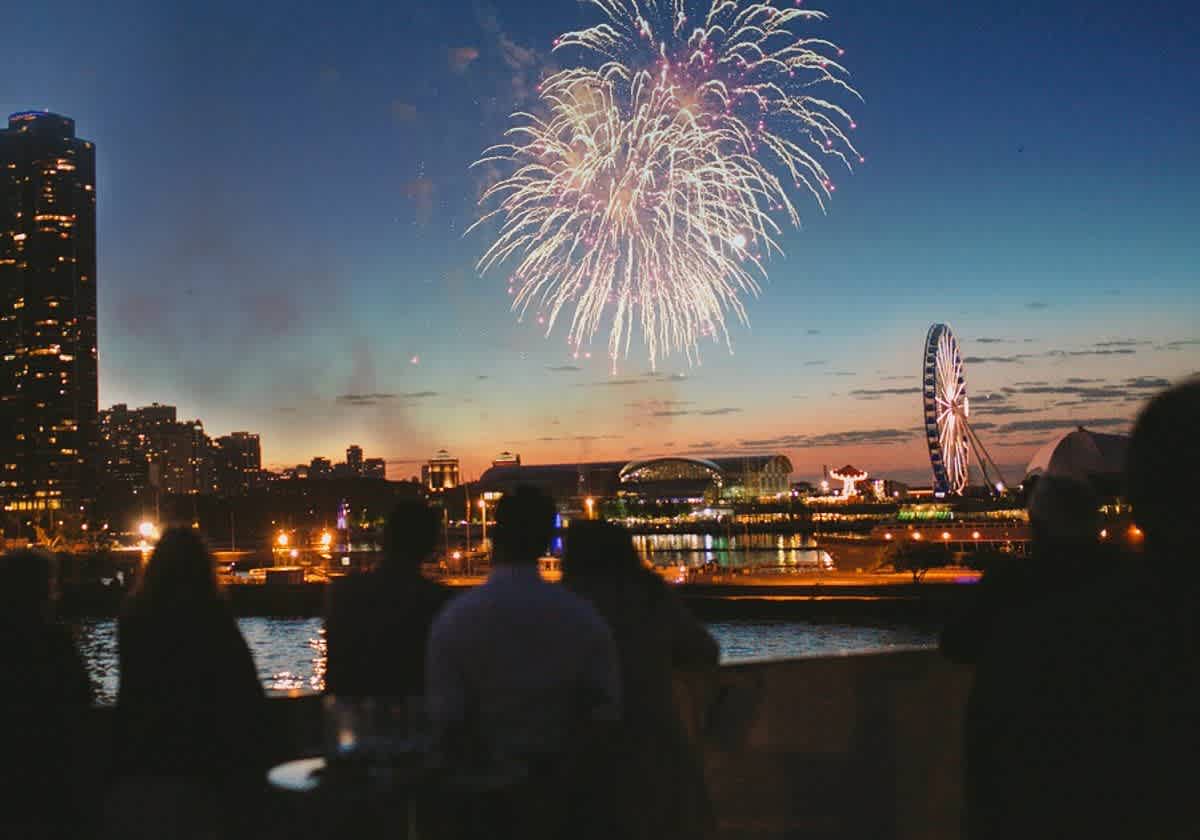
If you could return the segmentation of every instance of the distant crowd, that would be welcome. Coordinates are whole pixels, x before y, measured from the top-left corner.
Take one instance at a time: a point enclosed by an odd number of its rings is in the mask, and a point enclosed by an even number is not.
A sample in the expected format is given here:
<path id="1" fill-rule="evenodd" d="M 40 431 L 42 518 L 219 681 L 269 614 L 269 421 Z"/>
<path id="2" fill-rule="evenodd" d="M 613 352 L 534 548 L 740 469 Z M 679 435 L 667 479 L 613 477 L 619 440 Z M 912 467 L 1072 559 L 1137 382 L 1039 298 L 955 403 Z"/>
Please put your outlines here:
<path id="1" fill-rule="evenodd" d="M 715 670 L 719 646 L 660 577 L 641 562 L 627 530 L 603 521 L 574 521 L 566 532 L 562 586 L 544 582 L 537 568 L 554 530 L 554 503 L 537 489 L 522 487 L 500 499 L 495 514 L 493 569 L 484 585 L 457 592 L 421 576 L 421 566 L 435 551 L 439 517 L 421 501 L 404 502 L 388 517 L 379 568 L 335 582 L 328 593 L 326 693 L 341 703 L 374 697 L 401 706 L 428 738 L 428 760 L 444 768 L 520 766 L 522 778 L 488 801 L 449 803 L 440 819 L 421 824 L 421 836 L 702 838 L 717 830 L 694 737 L 680 713 L 672 677 L 681 669 Z M 1200 747 L 1200 578 L 1192 566 L 1200 514 L 1200 381 L 1156 396 L 1140 414 L 1130 443 L 1125 491 L 1146 541 L 1135 559 L 1114 556 L 1100 539 L 1099 501 L 1085 476 L 1045 475 L 1030 497 L 1034 553 L 988 569 L 971 602 L 942 632 L 941 648 L 949 659 L 975 667 L 965 732 L 967 837 L 1200 837 L 1200 821 L 1190 803 L 1193 763 Z M 68 629 L 54 620 L 54 561 L 35 551 L 18 551 L 0 558 L 0 738 L 0 837 L 250 837 L 263 833 L 262 805 L 273 720 L 249 650 L 219 585 L 210 551 L 190 528 L 166 530 L 124 605 L 118 624 L 119 688 L 110 747 L 99 747 L 88 724 L 92 685 Z"/>

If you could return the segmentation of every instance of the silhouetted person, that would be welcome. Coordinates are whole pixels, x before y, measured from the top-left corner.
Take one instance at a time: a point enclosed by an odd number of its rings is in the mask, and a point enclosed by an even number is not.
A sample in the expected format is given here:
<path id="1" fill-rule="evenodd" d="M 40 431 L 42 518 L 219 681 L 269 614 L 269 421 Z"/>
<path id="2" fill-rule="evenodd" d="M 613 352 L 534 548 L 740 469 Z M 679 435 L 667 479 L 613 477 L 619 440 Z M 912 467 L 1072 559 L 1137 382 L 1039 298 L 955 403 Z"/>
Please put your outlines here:
<path id="1" fill-rule="evenodd" d="M 433 620 L 449 598 L 449 589 L 426 579 L 419 568 L 435 549 L 439 522 L 437 513 L 421 500 L 400 501 L 387 520 L 383 537 L 383 556 L 377 570 L 337 580 L 330 591 L 326 621 L 327 660 L 326 691 L 336 695 L 356 696 L 417 697 L 424 694 L 426 645 Z"/>
<path id="2" fill-rule="evenodd" d="M 54 589 L 53 561 L 48 556 L 32 551 L 18 551 L 0 556 L 0 646 L 5 660 L 0 675 L 0 834 L 6 837 L 78 837 L 84 817 L 80 812 L 81 801 L 76 796 L 78 754 L 93 692 L 86 671 L 67 630 L 54 623 L 52 606 Z"/>
<path id="3" fill-rule="evenodd" d="M 1200 692 L 1197 626 L 1200 588 L 1194 566 L 1196 522 L 1200 521 L 1200 501 L 1191 484 L 1200 469 L 1200 383 L 1194 382 L 1166 392 L 1150 402 L 1137 421 L 1127 455 L 1127 495 L 1145 537 L 1145 553 L 1137 563 L 1119 567 L 1069 596 L 1024 611 L 996 631 L 989 652 L 978 665 L 972 715 L 986 736 L 968 744 L 969 783 L 973 785 L 969 815 L 971 837 L 1200 837 L 1190 770 L 1200 746 L 1197 727 Z"/>
<path id="4" fill-rule="evenodd" d="M 1029 497 L 1029 514 L 1032 536 L 1031 555 L 1026 557 L 1014 555 L 995 557 L 986 569 L 980 581 L 975 584 L 963 609 L 946 624 L 940 639 L 942 652 L 955 662 L 975 664 L 991 642 L 994 627 L 1011 613 L 1048 599 L 1057 599 L 1109 571 L 1112 564 L 1112 552 L 1102 545 L 1099 536 L 1101 528 L 1100 499 L 1089 484 L 1079 479 L 1047 475 L 1039 478 Z"/>
<path id="5" fill-rule="evenodd" d="M 266 726 L 264 694 L 251 655 L 216 579 L 212 557 L 201 538 L 188 528 L 171 528 L 163 534 L 119 618 L 118 633 L 120 676 L 115 729 L 116 772 L 126 781 L 116 798 L 121 833 L 146 832 L 148 836 L 200 835 L 230 830 L 228 818 L 251 809 L 264 781 L 265 762 L 264 747 L 270 736 Z"/>
<path id="6" fill-rule="evenodd" d="M 627 529 L 602 521 L 576 521 L 569 527 L 563 566 L 563 584 L 593 603 L 612 629 L 620 659 L 623 695 L 623 726 L 614 748 L 617 777 L 603 782 L 621 793 L 616 804 L 620 816 L 619 837 L 668 838 L 699 837 L 712 827 L 712 819 L 700 755 L 689 739 L 673 691 L 673 672 L 678 668 L 715 668 L 720 648 L 702 624 L 691 615 L 658 574 L 643 565 Z"/>
<path id="7" fill-rule="evenodd" d="M 543 492 L 524 486 L 504 495 L 496 507 L 493 570 L 485 583 L 451 601 L 435 621 L 429 641 L 426 684 L 428 711 L 439 746 L 457 763 L 494 759 L 518 759 L 533 774 L 530 785 L 507 802 L 512 810 L 491 816 L 494 836 L 566 837 L 565 815 L 579 812 L 568 786 L 575 777 L 567 768 L 584 750 L 579 741 L 592 731 L 592 723 L 617 719 L 621 697 L 617 654 L 609 628 L 590 603 L 560 586 L 542 581 L 537 564 L 553 534 L 555 511 L 553 503 Z M 586 829 L 589 821 L 580 819 L 573 829 Z M 481 833 L 488 820 L 483 819 L 474 828 Z"/>

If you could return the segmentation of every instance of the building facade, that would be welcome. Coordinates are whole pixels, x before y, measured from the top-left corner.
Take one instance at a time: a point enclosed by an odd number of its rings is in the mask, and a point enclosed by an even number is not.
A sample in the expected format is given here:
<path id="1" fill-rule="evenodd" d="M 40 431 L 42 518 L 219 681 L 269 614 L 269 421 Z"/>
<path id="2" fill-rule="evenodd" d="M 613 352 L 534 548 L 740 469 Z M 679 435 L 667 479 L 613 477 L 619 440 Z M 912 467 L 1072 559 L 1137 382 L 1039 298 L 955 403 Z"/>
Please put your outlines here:
<path id="1" fill-rule="evenodd" d="M 73 119 L 46 112 L 23 112 L 10 115 L 7 129 L 0 130 L 0 497 L 6 510 L 33 513 L 37 519 L 47 510 L 82 515 L 95 496 L 98 464 L 98 431 L 95 146 L 76 137 Z"/>
<path id="2" fill-rule="evenodd" d="M 120 403 L 100 413 L 100 458 L 102 483 L 107 489 L 137 493 L 156 491 L 163 494 L 208 494 L 218 490 L 219 478 L 217 449 L 204 431 L 200 420 L 178 421 L 176 407 L 155 403 L 150 406 L 134 409 Z"/>
<path id="3" fill-rule="evenodd" d="M 458 487 L 461 483 L 459 459 L 453 457 L 445 450 L 441 450 L 422 467 L 422 484 L 426 491 L 432 493 L 440 493 Z"/>
<path id="4" fill-rule="evenodd" d="M 214 439 L 215 453 L 216 481 L 219 492 L 227 496 L 239 496 L 246 495 L 262 486 L 261 444 L 259 435 L 241 431 Z"/>

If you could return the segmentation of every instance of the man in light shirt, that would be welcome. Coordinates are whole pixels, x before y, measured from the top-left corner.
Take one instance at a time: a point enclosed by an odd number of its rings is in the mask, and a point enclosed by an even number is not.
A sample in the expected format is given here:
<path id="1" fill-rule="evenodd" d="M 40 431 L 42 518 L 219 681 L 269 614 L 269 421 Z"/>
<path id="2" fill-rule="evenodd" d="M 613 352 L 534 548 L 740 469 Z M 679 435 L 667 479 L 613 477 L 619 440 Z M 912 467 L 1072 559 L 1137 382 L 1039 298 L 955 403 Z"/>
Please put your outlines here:
<path id="1" fill-rule="evenodd" d="M 492 757 L 535 758 L 554 755 L 573 748 L 572 739 L 598 721 L 615 721 L 620 715 L 620 673 L 615 645 L 608 626 L 590 603 L 559 586 L 542 581 L 537 560 L 545 552 L 554 532 L 555 505 L 542 491 L 526 486 L 504 496 L 496 508 L 493 570 L 486 583 L 452 600 L 435 619 L 428 642 L 426 692 L 428 715 L 442 746 L 453 750 L 465 744 Z"/>

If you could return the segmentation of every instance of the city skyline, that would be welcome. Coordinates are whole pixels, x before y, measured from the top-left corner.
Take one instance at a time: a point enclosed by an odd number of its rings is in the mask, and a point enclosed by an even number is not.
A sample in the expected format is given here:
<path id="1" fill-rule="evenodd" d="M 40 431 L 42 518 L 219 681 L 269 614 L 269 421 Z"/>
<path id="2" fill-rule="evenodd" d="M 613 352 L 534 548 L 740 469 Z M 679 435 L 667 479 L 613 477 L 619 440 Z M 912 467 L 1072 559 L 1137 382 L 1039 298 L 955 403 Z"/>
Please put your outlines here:
<path id="1" fill-rule="evenodd" d="M 264 466 L 290 466 L 355 441 L 387 458 L 392 478 L 407 478 L 442 447 L 461 458 L 464 476 L 478 475 L 501 450 L 517 451 L 529 463 L 685 454 L 781 451 L 803 479 L 836 462 L 927 484 L 928 464 L 921 429 L 919 349 L 930 322 L 949 322 L 962 343 L 975 423 L 997 461 L 1011 472 L 1051 435 L 1080 423 L 1102 431 L 1122 430 L 1146 395 L 1200 369 L 1200 258 L 1189 224 L 1200 185 L 1200 152 L 1183 69 L 1196 64 L 1197 39 L 1180 3 L 1160 3 L 1132 19 L 1083 3 L 1057 3 L 997 20 L 992 9 L 912 3 L 903 16 L 841 2 L 816 3 L 831 16 L 817 29 L 840 43 L 866 102 L 855 111 L 866 164 L 840 182 L 827 214 L 802 206 L 804 230 L 786 235 L 762 297 L 748 302 L 751 326 L 733 328 L 735 354 L 707 345 L 699 368 L 669 357 L 651 374 L 636 351 L 612 375 L 600 341 L 591 358 L 573 358 L 561 329 L 548 339 L 510 315 L 502 277 L 479 278 L 474 269 L 486 238 L 463 237 L 483 181 L 466 169 L 552 64 L 549 42 L 561 29 L 590 21 L 586 8 L 561 0 L 524 7 L 478 4 L 462 9 L 396 9 L 306 26 L 325 15 L 317 4 L 288 4 L 295 41 L 271 35 L 282 6 L 141 11 L 128 35 L 131 8 L 101 11 L 82 5 L 65 18 L 34 8 L 18 23 L 0 107 L 5 113 L 43 106 L 73 118 L 98 150 L 101 405 L 165 402 L 219 430 L 250 429 L 262 434 Z M 1042 56 L 1024 67 L 1005 60 L 1017 44 Z M 1129 116 L 1113 118 L 1111 99 L 1129 102 Z M 942 42 L 971 43 L 973 50 L 940 50 Z M 918 42 L 933 53 L 913 62 Z"/>

